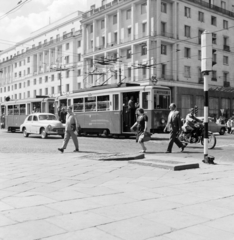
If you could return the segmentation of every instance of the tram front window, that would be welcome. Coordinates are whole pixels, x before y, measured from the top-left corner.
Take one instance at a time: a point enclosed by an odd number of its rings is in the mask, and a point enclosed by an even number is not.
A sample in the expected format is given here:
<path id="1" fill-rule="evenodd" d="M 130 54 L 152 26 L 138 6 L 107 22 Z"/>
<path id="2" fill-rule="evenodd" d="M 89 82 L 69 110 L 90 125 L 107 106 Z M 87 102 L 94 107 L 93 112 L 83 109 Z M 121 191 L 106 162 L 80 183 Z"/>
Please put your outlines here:
<path id="1" fill-rule="evenodd" d="M 21 104 L 20 107 L 20 115 L 25 115 L 26 113 L 26 105 L 25 104 Z"/>
<path id="2" fill-rule="evenodd" d="M 142 97 L 142 103 L 143 109 L 149 109 L 150 92 L 149 94 L 149 92 L 143 92 Z"/>
<path id="3" fill-rule="evenodd" d="M 170 105 L 170 91 L 160 90 L 155 90 L 154 93 L 154 109 L 168 109 L 169 105 Z"/>

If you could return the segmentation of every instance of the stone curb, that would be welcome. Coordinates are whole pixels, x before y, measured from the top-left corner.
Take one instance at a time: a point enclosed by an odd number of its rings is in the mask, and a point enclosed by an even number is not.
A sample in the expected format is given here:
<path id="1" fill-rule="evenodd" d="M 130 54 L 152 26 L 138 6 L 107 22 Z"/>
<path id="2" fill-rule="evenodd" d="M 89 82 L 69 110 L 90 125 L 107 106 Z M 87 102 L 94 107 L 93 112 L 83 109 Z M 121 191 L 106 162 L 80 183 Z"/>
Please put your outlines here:
<path id="1" fill-rule="evenodd" d="M 127 161 L 131 160 L 144 159 L 145 157 L 145 155 L 143 154 L 140 154 L 136 155 L 130 155 L 115 157 L 113 157 L 101 158 L 97 160 L 104 161 L 125 161 L 123 160 Z"/>

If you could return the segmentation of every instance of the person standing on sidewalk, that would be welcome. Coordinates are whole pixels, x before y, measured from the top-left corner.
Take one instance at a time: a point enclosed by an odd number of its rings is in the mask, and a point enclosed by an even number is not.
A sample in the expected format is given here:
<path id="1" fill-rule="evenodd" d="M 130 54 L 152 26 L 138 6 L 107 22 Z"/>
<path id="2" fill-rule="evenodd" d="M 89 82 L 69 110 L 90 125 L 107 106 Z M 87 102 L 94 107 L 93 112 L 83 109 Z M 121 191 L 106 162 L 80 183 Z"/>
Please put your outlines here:
<path id="1" fill-rule="evenodd" d="M 181 148 L 181 152 L 183 152 L 183 151 L 186 146 L 187 145 L 183 145 L 177 137 L 179 130 L 180 132 L 181 126 L 181 122 L 180 115 L 178 111 L 176 111 L 176 105 L 175 103 L 171 103 L 169 107 L 170 108 L 170 112 L 168 116 L 168 120 L 166 125 L 164 129 L 164 132 L 166 132 L 169 126 L 170 132 L 170 134 L 168 147 L 166 153 L 171 153 L 172 151 L 173 143 L 175 142 L 178 147 Z"/>
<path id="2" fill-rule="evenodd" d="M 75 147 L 74 153 L 75 152 L 79 152 L 79 148 L 77 136 L 75 135 L 74 131 L 79 131 L 79 124 L 77 120 L 72 111 L 72 106 L 70 106 L 67 108 L 66 123 L 65 130 L 65 134 L 62 146 L 63 147 L 57 149 L 62 153 L 64 152 L 64 148 L 65 150 L 70 139 L 71 136 L 74 143 Z"/>

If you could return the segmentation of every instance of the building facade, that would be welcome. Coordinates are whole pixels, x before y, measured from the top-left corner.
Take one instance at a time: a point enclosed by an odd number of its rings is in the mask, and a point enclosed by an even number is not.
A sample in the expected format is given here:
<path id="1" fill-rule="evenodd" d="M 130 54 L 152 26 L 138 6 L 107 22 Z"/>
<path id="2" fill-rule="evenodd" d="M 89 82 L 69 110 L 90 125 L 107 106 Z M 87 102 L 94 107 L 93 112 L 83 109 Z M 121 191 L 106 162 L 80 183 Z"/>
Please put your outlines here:
<path id="1" fill-rule="evenodd" d="M 225 109 L 224 113 L 227 117 L 233 114 L 234 106 L 233 94 L 229 92 L 234 85 L 233 55 L 234 43 L 233 35 L 234 17 L 233 7 L 234 1 L 209 0 L 205 1 L 189 0 L 172 0 L 168 1 L 160 0 L 116 0 L 114 1 L 99 1 L 101 6 L 92 5 L 90 10 L 83 14 L 82 20 L 84 55 L 84 71 L 90 73 L 85 84 L 89 86 L 105 82 L 112 83 L 121 81 L 130 82 L 138 82 L 144 84 L 151 84 L 152 77 L 157 80 L 157 85 L 168 86 L 172 89 L 173 101 L 177 103 L 179 109 L 184 117 L 190 107 L 197 105 L 199 109 L 199 115 L 203 114 L 203 80 L 201 72 L 201 34 L 205 29 L 213 33 L 213 48 L 217 50 L 212 59 L 218 63 L 213 68 L 210 85 L 210 114 L 216 117 L 221 114 L 220 109 Z M 114 59 L 111 66 L 105 64 L 108 59 Z M 218 94 L 225 91 L 226 95 Z M 90 0 L 90 5 L 96 2 Z"/>
<path id="2" fill-rule="evenodd" d="M 82 12 L 76 12 L 35 32 L 33 32 L 31 37 L 19 43 L 15 46 L 0 53 L 0 101 L 3 102 L 7 96 L 12 100 L 15 100 L 35 97 L 39 95 L 55 97 L 61 95 L 68 94 L 74 90 L 81 87 L 82 77 L 82 68 L 80 64 L 82 61 L 82 50 L 80 20 L 81 20 Z"/>
<path id="3" fill-rule="evenodd" d="M 8 96 L 12 99 L 18 99 L 40 95 L 58 96 L 65 95 L 74 90 L 81 88 L 86 88 L 94 85 L 124 82 L 136 82 L 142 84 L 155 84 L 170 87 L 172 91 L 172 101 L 176 102 L 184 118 L 189 108 L 198 105 L 199 115 L 203 115 L 203 80 L 201 72 L 201 35 L 204 30 L 211 31 L 213 38 L 213 47 L 216 51 L 213 55 L 213 61 L 216 62 L 211 73 L 210 90 L 210 115 L 216 117 L 222 114 L 230 118 L 234 113 L 234 71 L 232 67 L 234 63 L 233 51 L 234 47 L 234 0 L 111 0 L 88 0 L 89 9 L 86 13 L 77 12 L 55 23 L 37 31 L 29 38 L 19 43 L 15 46 L 0 53 L 0 102 Z M 60 82 L 60 71 L 62 80 Z"/>

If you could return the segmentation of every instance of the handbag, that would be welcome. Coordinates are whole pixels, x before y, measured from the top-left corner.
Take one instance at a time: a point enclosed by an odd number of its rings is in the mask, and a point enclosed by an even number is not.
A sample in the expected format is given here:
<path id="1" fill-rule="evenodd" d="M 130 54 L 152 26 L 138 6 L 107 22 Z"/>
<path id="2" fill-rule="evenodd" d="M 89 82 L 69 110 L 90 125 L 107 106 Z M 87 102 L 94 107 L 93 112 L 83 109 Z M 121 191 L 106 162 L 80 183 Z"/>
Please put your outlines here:
<path id="1" fill-rule="evenodd" d="M 138 142 L 143 143 L 141 142 L 146 142 L 151 140 L 151 136 L 152 134 L 148 132 L 146 132 L 142 133 L 139 137 Z"/>

